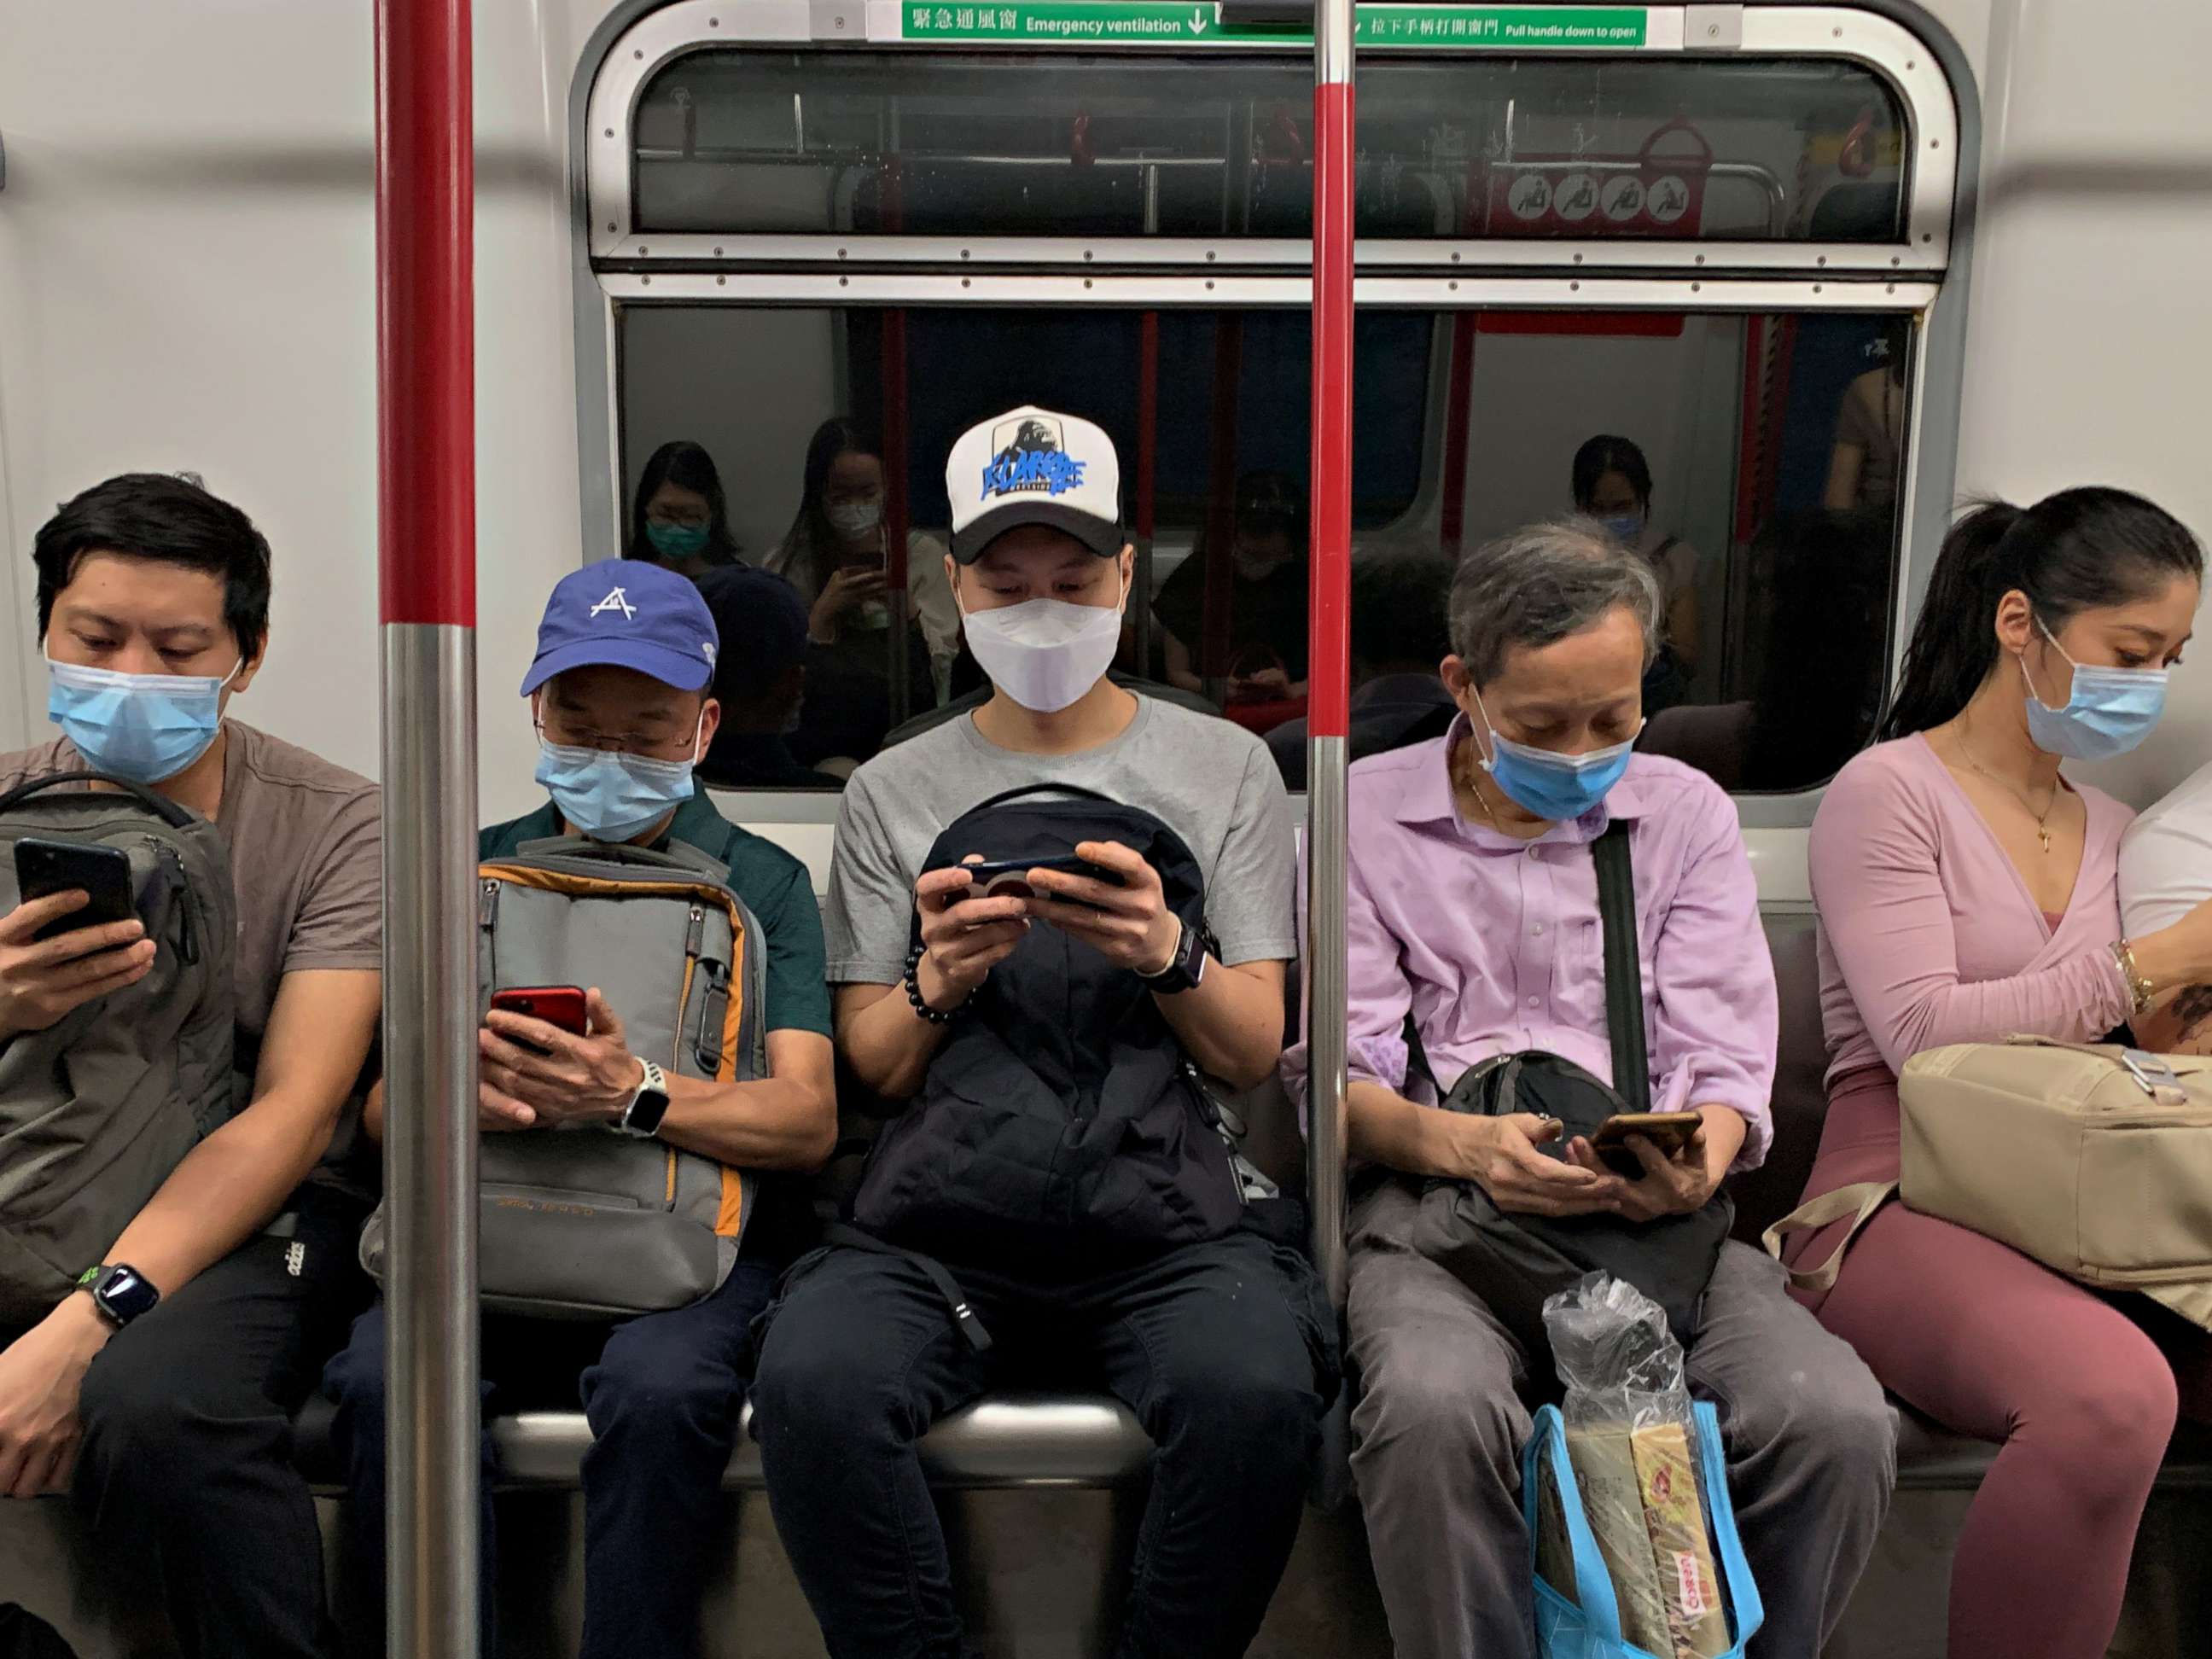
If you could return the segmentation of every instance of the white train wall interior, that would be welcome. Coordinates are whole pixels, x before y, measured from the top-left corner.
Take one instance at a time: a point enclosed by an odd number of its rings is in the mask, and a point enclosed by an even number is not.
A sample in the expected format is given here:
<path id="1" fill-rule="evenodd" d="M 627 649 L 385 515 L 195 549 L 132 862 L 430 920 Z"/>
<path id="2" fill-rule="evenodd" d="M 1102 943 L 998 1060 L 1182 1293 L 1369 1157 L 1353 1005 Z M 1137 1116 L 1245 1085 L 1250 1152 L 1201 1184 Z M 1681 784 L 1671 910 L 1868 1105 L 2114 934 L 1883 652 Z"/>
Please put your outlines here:
<path id="1" fill-rule="evenodd" d="M 1655 519 L 1691 546 L 1703 644 L 1685 702 L 1685 745 L 1735 789 L 1785 987 L 1784 1088 L 1817 1091 L 1803 836 L 1824 778 L 1863 740 L 1954 503 L 2097 480 L 2134 488 L 2212 530 L 2212 475 L 2194 453 L 2212 341 L 2199 298 L 2212 256 L 2212 10 L 2175 0 L 1859 0 L 1855 5 L 1361 7 L 1352 500 L 1358 538 L 1455 547 L 1567 504 L 1570 459 L 1591 434 L 1630 435 L 1650 458 Z M 937 469 L 949 436 L 980 412 L 1030 400 L 1093 413 L 1135 459 L 1133 511 L 1152 590 L 1206 547 L 1240 477 L 1306 470 L 1311 46 L 1306 36 L 1201 3 L 925 5 L 919 0 L 477 0 L 475 40 L 479 804 L 488 819 L 529 809 L 535 738 L 514 696 L 544 591 L 568 568 L 619 550 L 646 458 L 671 440 L 701 442 L 719 463 L 738 542 L 763 555 L 790 525 L 810 434 L 833 414 L 878 430 L 897 517 L 922 533 L 945 522 Z M 44 730 L 28 541 L 52 504 L 113 471 L 189 469 L 251 510 L 277 550 L 272 654 L 241 715 L 367 773 L 378 771 L 372 40 L 367 10 L 280 0 L 0 0 L 0 629 L 19 643 L 0 678 L 0 750 Z M 1073 1398 L 969 1423 L 936 1453 L 979 1640 L 1003 1654 L 1105 1651 L 1141 1452 L 1110 1411 Z M 1905 1492 L 1836 1652 L 1940 1653 L 1944 1553 L 1979 1466 L 1973 1449 L 1910 1432 Z M 518 1651 L 574 1651 L 577 1526 L 568 1425 L 507 1423 L 507 1556 L 544 1565 L 501 1589 Z M 0 1593 L 52 1620 L 85 1658 L 162 1652 L 159 1630 L 103 1598 L 57 1504 L 0 1504 Z M 1257 1652 L 1387 1652 L 1354 1513 L 1315 1510 Z M 2153 1500 L 2123 1636 L 2131 1654 L 2206 1650 L 2203 1485 L 2185 1460 Z M 818 1653 L 750 1470 L 734 1468 L 717 1653 Z M 2152 743 L 2086 775 L 2142 805 L 2193 769 L 2212 738 L 2212 681 L 2188 665 Z M 1866 375 L 1889 377 L 1898 462 L 1838 532 L 1831 513 L 1838 409 Z M 836 796 L 783 791 L 718 798 L 826 878 Z M 1763 737 L 1700 750 L 1738 710 Z"/>

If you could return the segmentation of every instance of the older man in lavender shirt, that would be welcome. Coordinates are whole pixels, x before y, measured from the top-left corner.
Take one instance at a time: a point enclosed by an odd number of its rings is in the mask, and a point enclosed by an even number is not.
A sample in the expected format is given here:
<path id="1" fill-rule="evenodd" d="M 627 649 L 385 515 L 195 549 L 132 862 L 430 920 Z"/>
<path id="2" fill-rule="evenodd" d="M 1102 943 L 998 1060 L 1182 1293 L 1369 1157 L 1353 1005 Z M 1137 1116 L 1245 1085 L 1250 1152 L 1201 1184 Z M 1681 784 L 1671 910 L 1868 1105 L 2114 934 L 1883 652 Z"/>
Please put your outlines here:
<path id="1" fill-rule="evenodd" d="M 1528 529 L 1471 555 L 1455 580 L 1444 682 L 1462 711 L 1448 736 L 1355 765 L 1350 807 L 1350 1143 L 1354 1158 L 1348 1356 L 1359 1379 L 1352 1463 L 1399 1659 L 1516 1659 L 1535 1654 L 1529 1564 L 1516 1470 L 1549 1357 L 1526 1352 L 1472 1285 L 1416 1253 L 1409 1241 L 1425 1177 L 1475 1181 L 1507 1212 L 1618 1215 L 1626 1225 L 1702 1206 L 1729 1172 L 1757 1165 L 1768 1146 L 1778 1000 L 1752 874 L 1729 797 L 1705 775 L 1672 760 L 1632 754 L 1657 602 L 1650 571 L 1594 522 L 1572 520 Z M 1785 1297 L 1778 1267 L 1746 1245 L 1728 1243 L 1707 1291 L 1687 1366 L 1692 1389 L 1719 1407 L 1741 1531 L 1767 1608 L 1755 1659 L 1811 1659 L 1842 1613 L 1884 1514 L 1894 1473 L 1894 1420 L 1880 1388 L 1855 1354 Z M 1601 926 L 1590 845 L 1613 818 L 1629 819 L 1654 1109 L 1698 1111 L 1705 1127 L 1677 1160 L 1642 1146 L 1643 1176 L 1624 1181 L 1577 1140 L 1559 1158 L 1539 1150 L 1555 1126 L 1531 1115 L 1486 1119 L 1438 1110 L 1429 1081 L 1409 1074 L 1409 1014 L 1432 1075 L 1446 1087 L 1472 1064 L 1503 1051 L 1547 1049 L 1609 1079 Z M 1302 1081 L 1303 1050 L 1284 1062 L 1294 1090 Z"/>

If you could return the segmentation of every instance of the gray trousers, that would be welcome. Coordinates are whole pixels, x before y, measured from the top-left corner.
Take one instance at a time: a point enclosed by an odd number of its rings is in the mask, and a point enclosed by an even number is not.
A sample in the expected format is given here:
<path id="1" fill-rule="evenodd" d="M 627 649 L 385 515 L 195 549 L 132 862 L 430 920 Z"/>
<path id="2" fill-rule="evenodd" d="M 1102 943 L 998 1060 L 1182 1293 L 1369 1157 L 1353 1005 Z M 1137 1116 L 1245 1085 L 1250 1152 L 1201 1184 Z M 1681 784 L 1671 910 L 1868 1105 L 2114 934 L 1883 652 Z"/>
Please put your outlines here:
<path id="1" fill-rule="evenodd" d="M 1528 1357 L 1469 1287 L 1407 1244 L 1417 1201 L 1394 1183 L 1364 1199 L 1352 1217 L 1349 1317 L 1351 1367 L 1358 1379 L 1352 1462 L 1397 1659 L 1534 1659 L 1530 1547 L 1520 1503 L 1519 1456 L 1532 1431 Z M 1739 1530 L 1766 1610 L 1764 1627 L 1749 1648 L 1753 1659 L 1813 1659 L 1843 1612 L 1885 1515 L 1894 1478 L 1896 1419 L 1879 1385 L 1856 1353 L 1786 1296 L 1778 1264 L 1734 1241 L 1723 1247 L 1686 1367 L 1691 1390 L 1719 1411 Z"/>

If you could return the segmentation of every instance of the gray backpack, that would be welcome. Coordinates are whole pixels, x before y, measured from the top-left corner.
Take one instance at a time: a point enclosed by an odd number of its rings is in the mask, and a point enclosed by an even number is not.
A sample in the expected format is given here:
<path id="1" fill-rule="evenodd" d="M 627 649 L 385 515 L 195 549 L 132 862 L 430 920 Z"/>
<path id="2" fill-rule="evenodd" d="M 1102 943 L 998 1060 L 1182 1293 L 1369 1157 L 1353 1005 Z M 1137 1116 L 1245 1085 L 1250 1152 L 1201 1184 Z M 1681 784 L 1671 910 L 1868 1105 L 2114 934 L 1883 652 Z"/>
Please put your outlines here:
<path id="1" fill-rule="evenodd" d="M 235 908 L 226 842 L 215 823 L 133 783 L 81 771 L 33 780 L 0 797 L 0 913 L 20 902 L 13 849 L 21 838 L 76 841 L 120 849 L 129 857 L 137 912 L 158 948 L 154 968 L 136 984 L 80 1006 L 44 1031 L 23 1033 L 0 1048 L 0 1326 L 32 1323 L 55 1308 L 86 1269 L 101 1263 L 117 1238 L 187 1154 L 234 1112 Z M 83 787 L 95 781 L 115 787 L 95 792 Z"/>
<path id="2" fill-rule="evenodd" d="M 763 1023 L 767 945 L 751 913 L 729 886 L 723 860 L 679 842 L 665 853 L 561 838 L 535 842 L 480 866 L 478 952 L 479 1016 L 499 988 L 568 985 L 598 988 L 623 1022 L 630 1049 L 675 1074 L 732 1082 L 768 1076 Z M 570 1320 L 619 1317 L 684 1306 L 715 1291 L 729 1273 L 756 1201 L 757 1177 L 659 1141 L 634 1139 L 593 1127 L 485 1134 L 479 1139 L 481 1300 L 486 1310 Z M 362 1235 L 362 1263 L 381 1282 L 386 1246 L 382 1207 Z"/>

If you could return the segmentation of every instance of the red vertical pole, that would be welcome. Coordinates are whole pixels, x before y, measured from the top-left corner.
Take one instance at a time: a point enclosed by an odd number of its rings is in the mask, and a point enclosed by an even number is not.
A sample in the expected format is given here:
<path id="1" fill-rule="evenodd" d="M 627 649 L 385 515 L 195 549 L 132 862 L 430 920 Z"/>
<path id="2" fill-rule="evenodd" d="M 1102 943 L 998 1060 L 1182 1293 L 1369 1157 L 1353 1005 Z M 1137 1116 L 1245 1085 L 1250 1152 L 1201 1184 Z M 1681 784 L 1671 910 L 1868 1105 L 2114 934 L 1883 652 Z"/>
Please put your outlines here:
<path id="1" fill-rule="evenodd" d="M 1354 0 L 1316 0 L 1315 36 L 1313 271 L 1311 405 L 1312 542 L 1310 564 L 1305 998 L 1309 1066 L 1309 1190 L 1315 1260 L 1335 1306 L 1343 1309 L 1346 1288 L 1345 1203 L 1347 994 L 1346 928 L 1349 657 L 1348 635 L 1352 471 L 1354 297 Z"/>
<path id="2" fill-rule="evenodd" d="M 470 0 L 378 0 L 376 168 L 380 597 L 382 691 L 385 1062 L 389 1419 L 386 1595 L 391 1652 L 466 1658 L 478 1649 L 476 961 L 476 793 L 471 52 Z"/>
<path id="3" fill-rule="evenodd" d="M 475 626 L 472 186 L 471 0 L 379 0 L 377 188 L 380 572 L 381 622 Z"/>
<path id="4" fill-rule="evenodd" d="M 1444 551 L 1455 560 L 1462 550 L 1464 534 L 1466 474 L 1471 423 L 1471 393 L 1479 313 L 1461 312 L 1452 317 L 1440 505 L 1440 538 Z"/>
<path id="5" fill-rule="evenodd" d="M 886 595 L 890 619 L 887 652 L 891 725 L 902 724 L 909 713 L 909 670 L 908 526 L 909 523 L 907 313 L 901 307 L 885 311 L 881 324 L 880 404 L 885 488 Z M 895 154 L 887 159 L 884 183 L 883 221 L 886 233 L 896 234 L 902 222 L 901 159 Z"/>
<path id="6" fill-rule="evenodd" d="M 1159 319 L 1157 311 L 1146 311 L 1139 317 L 1138 443 L 1133 507 L 1133 527 L 1136 546 L 1135 592 L 1129 608 L 1130 637 L 1135 659 L 1125 666 L 1142 678 L 1151 677 L 1152 562 L 1156 516 L 1158 382 Z"/>

